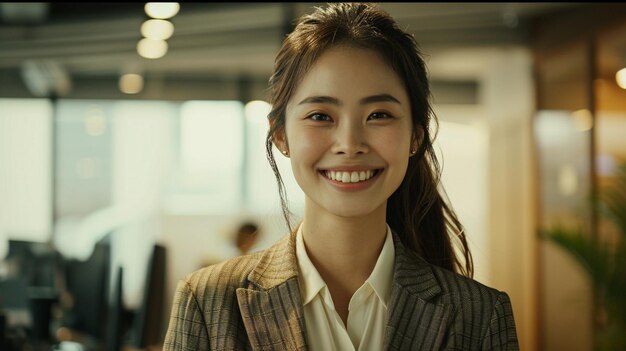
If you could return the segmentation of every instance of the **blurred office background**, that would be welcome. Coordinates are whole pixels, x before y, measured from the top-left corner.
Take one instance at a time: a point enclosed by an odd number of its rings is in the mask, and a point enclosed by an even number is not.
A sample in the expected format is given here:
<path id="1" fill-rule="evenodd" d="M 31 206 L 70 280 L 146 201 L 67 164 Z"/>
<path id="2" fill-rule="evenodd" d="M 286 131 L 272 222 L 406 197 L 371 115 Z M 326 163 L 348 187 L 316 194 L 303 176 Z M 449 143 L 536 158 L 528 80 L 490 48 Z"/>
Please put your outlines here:
<path id="1" fill-rule="evenodd" d="M 266 88 L 275 55 L 297 16 L 311 11 L 315 3 L 182 3 L 162 21 L 147 21 L 160 15 L 146 13 L 145 3 L 0 3 L 0 309 L 1 342 L 17 349 L 49 349 L 75 340 L 87 349 L 160 348 L 176 282 L 198 267 L 237 255 L 233 240 L 238 225 L 245 221 L 257 222 L 261 231 L 255 250 L 266 248 L 286 233 L 274 178 L 265 158 L 264 143 L 268 108 Z M 437 4 L 385 3 L 381 4 L 422 45 L 431 77 L 435 109 L 440 121 L 436 145 L 443 164 L 442 182 L 464 225 L 475 260 L 476 280 L 510 293 L 522 350 L 593 350 L 601 313 L 588 277 L 568 253 L 537 237 L 538 229 L 556 223 L 581 223 L 597 236 L 606 226 L 591 199 L 614 178 L 617 167 L 626 160 L 626 8 L 623 4 L 543 3 Z M 277 153 L 295 223 L 302 211 L 303 196 L 293 178 L 288 160 Z M 143 39 L 155 35 L 162 40 Z"/>

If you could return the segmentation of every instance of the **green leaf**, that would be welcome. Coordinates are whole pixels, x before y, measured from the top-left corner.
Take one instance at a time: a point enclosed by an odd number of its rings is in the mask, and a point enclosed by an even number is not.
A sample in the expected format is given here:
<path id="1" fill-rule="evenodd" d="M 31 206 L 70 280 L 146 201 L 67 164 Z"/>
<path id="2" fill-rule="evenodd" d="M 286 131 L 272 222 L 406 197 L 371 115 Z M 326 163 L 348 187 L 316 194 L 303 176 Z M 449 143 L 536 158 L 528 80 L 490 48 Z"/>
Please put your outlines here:
<path id="1" fill-rule="evenodd" d="M 541 237 L 554 243 L 572 255 L 589 275 L 595 285 L 600 289 L 606 287 L 608 283 L 612 269 L 609 257 L 610 255 L 606 245 L 591 237 L 583 234 L 580 230 L 567 229 L 563 227 L 555 227 L 551 229 L 541 231 Z"/>
<path id="2" fill-rule="evenodd" d="M 614 223 L 620 235 L 619 240 L 616 244 L 603 241 L 585 232 L 582 228 L 573 229 L 560 226 L 540 230 L 539 235 L 542 239 L 550 241 L 571 255 L 587 273 L 591 280 L 594 289 L 607 317 L 607 324 L 596 333 L 599 350 L 626 350 L 626 163 L 618 167 L 612 184 L 604 189 L 599 197 L 599 213 Z"/>

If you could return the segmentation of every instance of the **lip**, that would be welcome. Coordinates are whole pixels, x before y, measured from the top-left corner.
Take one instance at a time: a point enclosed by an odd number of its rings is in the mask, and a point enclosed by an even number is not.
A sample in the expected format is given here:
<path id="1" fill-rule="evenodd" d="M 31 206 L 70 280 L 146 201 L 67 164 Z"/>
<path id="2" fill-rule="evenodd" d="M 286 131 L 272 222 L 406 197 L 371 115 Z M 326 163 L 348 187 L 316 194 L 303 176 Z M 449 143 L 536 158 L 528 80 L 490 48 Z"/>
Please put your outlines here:
<path id="1" fill-rule="evenodd" d="M 318 173 L 320 177 L 321 177 L 337 190 L 347 192 L 352 192 L 361 191 L 366 189 L 370 187 L 379 177 L 383 173 L 385 169 L 384 168 L 380 168 L 357 166 L 344 166 L 336 168 L 329 168 L 319 169 Z M 374 170 L 377 172 L 372 177 L 367 180 L 354 183 L 346 183 L 338 181 L 333 180 L 325 176 L 322 172 L 329 171 L 342 171 L 347 172 L 366 171 L 369 170 Z"/>
<path id="2" fill-rule="evenodd" d="M 351 172 L 360 171 L 377 170 L 381 170 L 384 168 L 382 167 L 369 166 L 357 165 L 343 165 L 345 166 L 330 167 L 320 168 L 317 170 L 321 172 L 324 171 L 332 171 Z"/>

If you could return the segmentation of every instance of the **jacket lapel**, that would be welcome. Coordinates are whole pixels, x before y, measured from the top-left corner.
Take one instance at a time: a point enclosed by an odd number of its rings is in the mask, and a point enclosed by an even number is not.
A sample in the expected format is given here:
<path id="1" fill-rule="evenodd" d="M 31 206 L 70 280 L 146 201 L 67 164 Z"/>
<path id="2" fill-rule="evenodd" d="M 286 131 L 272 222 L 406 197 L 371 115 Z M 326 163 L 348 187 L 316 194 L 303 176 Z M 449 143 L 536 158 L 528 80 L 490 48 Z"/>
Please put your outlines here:
<path id="1" fill-rule="evenodd" d="M 453 316 L 454 310 L 452 305 L 431 301 L 436 296 L 442 292 L 429 264 L 413 252 L 405 248 L 394 232 L 394 245 L 396 253 L 394 269 L 393 287 L 389 303 L 389 318 L 385 338 L 386 350 L 438 350 L 441 346 Z"/>
<path id="2" fill-rule="evenodd" d="M 266 251 L 260 259 L 258 264 L 248 277 L 250 284 L 248 288 L 239 288 L 236 292 L 241 314 L 249 341 L 253 350 L 306 350 L 306 340 L 303 309 L 297 276 L 297 265 L 295 253 L 295 238 L 293 234 L 287 236 Z"/>
<path id="3" fill-rule="evenodd" d="M 303 307 L 297 277 L 297 263 L 295 253 L 295 235 L 291 233 L 265 252 L 248 278 L 250 283 L 249 287 L 236 289 L 237 297 L 247 335 L 253 350 L 307 350 Z M 452 305 L 431 300 L 442 292 L 429 264 L 413 252 L 406 249 L 394 232 L 395 261 L 392 291 L 389 303 L 389 317 L 385 337 L 385 349 L 390 350 L 437 350 L 441 347 L 455 312 Z"/>

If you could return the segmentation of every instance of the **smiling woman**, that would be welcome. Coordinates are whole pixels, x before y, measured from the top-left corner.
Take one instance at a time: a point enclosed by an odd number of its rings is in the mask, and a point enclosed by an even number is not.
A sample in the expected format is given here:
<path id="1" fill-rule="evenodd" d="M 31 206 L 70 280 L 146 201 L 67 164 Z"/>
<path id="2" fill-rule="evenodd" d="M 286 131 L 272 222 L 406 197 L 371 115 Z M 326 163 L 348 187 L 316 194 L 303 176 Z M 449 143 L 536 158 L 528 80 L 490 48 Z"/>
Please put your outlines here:
<path id="1" fill-rule="evenodd" d="M 290 234 L 266 250 L 201 269 L 187 276 L 178 286 L 164 348 L 168 350 L 385 350 L 487 349 L 496 350 L 518 350 L 515 325 L 508 295 L 472 280 L 473 265 L 462 226 L 440 192 L 439 170 L 429 131 L 430 123 L 437 123 L 429 103 L 430 93 L 425 64 L 413 37 L 402 31 L 388 14 L 371 4 L 329 4 L 302 18 L 292 33 L 287 36 L 278 54 L 270 82 L 269 130 L 266 141 L 267 157 L 275 172 Z M 290 160 L 294 176 L 305 195 L 304 219 L 295 229 L 291 226 L 283 184 L 272 150 L 275 145 Z"/>
<path id="2" fill-rule="evenodd" d="M 385 207 L 387 199 L 399 186 L 406 172 L 410 149 L 417 149 L 417 141 L 412 136 L 412 127 L 410 102 L 401 80 L 375 51 L 347 46 L 337 46 L 326 51 L 306 73 L 286 108 L 286 128 L 275 135 L 275 141 L 281 150 L 289 150 L 294 176 L 306 195 L 304 222 L 302 226 L 305 242 L 312 242 L 307 236 L 312 235 L 319 238 L 322 233 L 334 233 L 330 228 L 323 228 L 322 224 L 332 222 L 328 216 L 354 217 L 365 228 L 377 227 L 378 233 L 385 233 Z M 381 235 L 363 235 L 360 229 L 354 233 L 363 240 L 372 239 L 377 241 L 366 247 L 380 247 Z M 306 218 L 315 218 L 314 227 L 309 229 L 310 223 Z M 335 180 L 326 176 L 325 172 L 335 173 Z M 360 181 L 360 172 L 370 176 Z M 346 238 L 347 243 L 357 238 Z"/>

